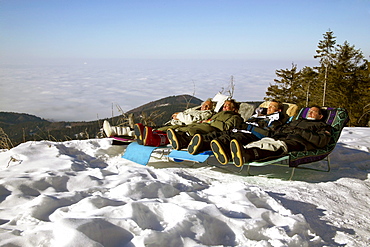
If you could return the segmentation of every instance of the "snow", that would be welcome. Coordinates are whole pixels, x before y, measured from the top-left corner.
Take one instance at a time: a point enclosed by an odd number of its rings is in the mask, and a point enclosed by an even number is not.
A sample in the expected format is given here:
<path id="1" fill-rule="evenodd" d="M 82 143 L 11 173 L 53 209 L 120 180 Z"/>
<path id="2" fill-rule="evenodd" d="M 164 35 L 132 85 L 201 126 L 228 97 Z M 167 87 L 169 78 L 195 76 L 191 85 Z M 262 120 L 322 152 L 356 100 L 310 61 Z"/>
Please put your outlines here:
<path id="1" fill-rule="evenodd" d="M 152 158 L 149 166 L 142 166 L 122 158 L 126 145 L 111 145 L 112 139 L 96 139 L 60 142 L 43 141 L 23 143 L 9 150 L 1 150 L 0 158 L 0 246 L 215 246 L 370 246 L 369 178 L 370 158 L 370 128 L 355 128 L 345 127 L 336 147 L 330 156 L 331 172 L 321 172 L 296 168 L 293 180 L 289 182 L 290 168 L 270 166 L 264 167 L 252 167 L 251 172 L 257 176 L 246 176 L 245 167 L 241 173 L 233 165 L 224 166 L 218 165 L 211 159 L 209 164 L 194 165 L 186 162 L 178 163 L 167 161 L 165 157 L 158 159 Z M 314 163 L 311 167 L 325 169 L 325 161 Z"/>

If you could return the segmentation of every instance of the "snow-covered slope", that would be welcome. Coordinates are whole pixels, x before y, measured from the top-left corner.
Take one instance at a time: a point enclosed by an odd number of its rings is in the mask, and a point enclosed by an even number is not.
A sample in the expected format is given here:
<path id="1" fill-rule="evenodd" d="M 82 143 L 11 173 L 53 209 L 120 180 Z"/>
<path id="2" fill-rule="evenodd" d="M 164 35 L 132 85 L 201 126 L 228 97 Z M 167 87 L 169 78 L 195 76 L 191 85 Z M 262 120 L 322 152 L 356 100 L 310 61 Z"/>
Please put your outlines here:
<path id="1" fill-rule="evenodd" d="M 226 167 L 229 171 L 218 167 L 204 165 L 191 167 L 186 164 L 160 161 L 148 166 L 142 166 L 121 158 L 126 146 L 111 146 L 111 139 L 94 139 L 81 141 L 53 142 L 45 141 L 24 143 L 12 149 L 0 151 L 0 246 L 7 246 L 220 246 L 342 246 L 366 246 L 370 244 L 369 181 L 370 155 L 370 128 L 345 128 L 337 146 L 331 156 L 331 169 L 330 173 L 305 170 L 296 170 L 293 181 L 286 181 L 291 169 L 278 167 L 253 167 L 252 172 L 261 176 L 244 176 L 231 172 L 237 170 L 232 167 Z M 325 163 L 319 162 L 314 165 L 320 168 Z"/>

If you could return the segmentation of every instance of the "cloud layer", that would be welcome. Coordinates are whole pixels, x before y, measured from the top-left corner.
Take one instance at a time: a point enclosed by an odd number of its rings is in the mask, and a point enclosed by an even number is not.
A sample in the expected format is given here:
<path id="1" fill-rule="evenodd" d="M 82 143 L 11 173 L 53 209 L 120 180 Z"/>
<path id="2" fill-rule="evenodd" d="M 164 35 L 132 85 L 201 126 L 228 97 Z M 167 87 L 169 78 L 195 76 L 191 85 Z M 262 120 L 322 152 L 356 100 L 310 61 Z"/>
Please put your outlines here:
<path id="1" fill-rule="evenodd" d="M 267 88 L 275 77 L 275 70 L 292 66 L 287 62 L 270 62 L 239 60 L 111 60 L 109 61 L 78 61 L 58 63 L 54 62 L 33 64 L 27 63 L 14 65 L 2 65 L 3 69 L 0 71 L 1 85 L 0 99 L 1 111 L 19 112 L 33 114 L 47 119 L 71 121 L 88 121 L 112 116 L 112 104 L 114 112 L 118 113 L 115 105 L 119 105 L 123 110 L 127 111 L 143 104 L 168 96 L 184 94 L 190 94 L 202 99 L 214 96 L 217 92 L 229 87 L 232 75 L 235 83 L 234 98 L 239 101 L 253 101 L 263 100 Z"/>

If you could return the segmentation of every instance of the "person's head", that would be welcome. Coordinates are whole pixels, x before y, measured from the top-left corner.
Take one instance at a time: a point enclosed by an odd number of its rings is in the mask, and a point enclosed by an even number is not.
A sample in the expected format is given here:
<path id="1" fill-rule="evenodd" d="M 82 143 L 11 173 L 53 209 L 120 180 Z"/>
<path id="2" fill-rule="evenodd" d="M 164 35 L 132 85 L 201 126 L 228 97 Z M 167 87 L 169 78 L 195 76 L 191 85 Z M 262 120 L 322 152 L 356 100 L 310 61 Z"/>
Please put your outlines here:
<path id="1" fill-rule="evenodd" d="M 207 110 L 212 110 L 214 109 L 214 105 L 211 99 L 208 99 L 202 103 L 201 108 L 202 111 Z"/>
<path id="2" fill-rule="evenodd" d="M 268 107 L 267 110 L 267 115 L 277 112 L 281 112 L 283 109 L 283 104 L 279 101 L 274 100 L 270 102 Z"/>
<path id="3" fill-rule="evenodd" d="M 231 111 L 238 112 L 239 108 L 239 105 L 235 100 L 231 99 L 230 100 L 226 100 L 223 106 L 223 111 Z"/>
<path id="4" fill-rule="evenodd" d="M 323 116 L 323 112 L 320 106 L 315 106 L 317 105 L 313 106 L 309 109 L 306 119 L 307 118 L 309 120 L 320 120 L 322 119 L 324 115 Z"/>

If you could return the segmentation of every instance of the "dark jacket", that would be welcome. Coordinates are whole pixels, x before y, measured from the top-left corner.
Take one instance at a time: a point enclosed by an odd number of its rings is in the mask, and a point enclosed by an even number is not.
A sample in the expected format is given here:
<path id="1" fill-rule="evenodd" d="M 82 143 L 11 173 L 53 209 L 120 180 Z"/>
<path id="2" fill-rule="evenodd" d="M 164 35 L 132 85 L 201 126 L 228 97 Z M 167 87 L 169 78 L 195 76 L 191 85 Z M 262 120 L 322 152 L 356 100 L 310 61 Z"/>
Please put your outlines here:
<path id="1" fill-rule="evenodd" d="M 271 137 L 274 133 L 279 127 L 287 122 L 289 118 L 289 116 L 284 113 L 280 112 L 276 112 L 266 116 L 262 118 L 260 117 L 254 117 L 249 119 L 242 125 L 242 129 L 250 131 L 250 132 L 260 139 L 264 137 Z"/>
<path id="2" fill-rule="evenodd" d="M 278 128 L 274 135 L 271 137 L 277 140 L 281 140 L 289 142 L 289 139 L 299 143 L 305 147 L 305 150 L 312 150 L 320 148 L 324 148 L 329 143 L 331 139 L 332 127 L 324 122 L 320 120 L 308 120 L 303 118 L 301 119 L 295 120 Z"/>

